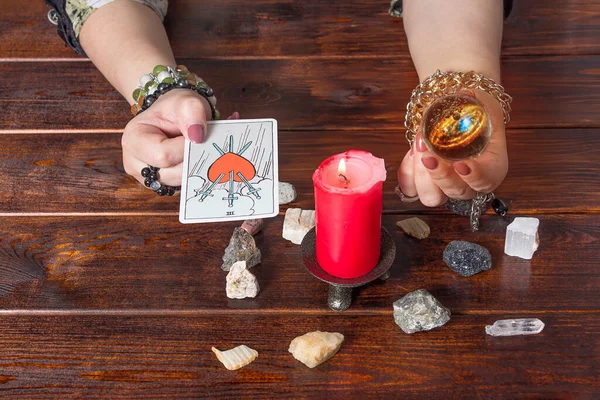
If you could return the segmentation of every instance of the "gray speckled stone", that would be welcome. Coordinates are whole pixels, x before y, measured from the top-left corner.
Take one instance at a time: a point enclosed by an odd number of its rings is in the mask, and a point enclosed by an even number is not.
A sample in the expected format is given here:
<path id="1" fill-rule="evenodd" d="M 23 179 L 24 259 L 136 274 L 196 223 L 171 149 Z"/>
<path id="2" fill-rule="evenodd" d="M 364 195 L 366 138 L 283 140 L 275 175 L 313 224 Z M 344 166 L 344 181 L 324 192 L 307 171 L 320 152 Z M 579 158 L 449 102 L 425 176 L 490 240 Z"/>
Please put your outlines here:
<path id="1" fill-rule="evenodd" d="M 444 205 L 446 209 L 447 209 L 455 214 L 463 216 L 470 216 L 472 208 L 472 200 L 459 200 L 449 199 Z"/>
<path id="2" fill-rule="evenodd" d="M 279 204 L 282 205 L 288 204 L 296 200 L 297 194 L 295 189 L 293 185 L 289 183 L 285 182 L 279 182 Z"/>
<path id="3" fill-rule="evenodd" d="M 238 261 L 245 261 L 247 265 L 247 269 L 253 267 L 261 262 L 261 254 L 260 249 L 257 248 L 254 237 L 244 229 L 240 227 L 236 227 L 231 238 L 228 246 L 223 257 L 223 263 L 221 267 L 224 271 L 230 271 L 231 266 Z"/>
<path id="4" fill-rule="evenodd" d="M 443 259 L 450 268 L 461 275 L 466 277 L 471 276 L 482 271 L 490 269 L 492 265 L 490 252 L 486 248 L 474 243 L 463 241 L 452 241 L 445 249 L 443 255 Z"/>
<path id="5" fill-rule="evenodd" d="M 393 303 L 394 315 L 394 319 L 396 323 L 405 333 L 410 334 L 421 331 L 426 331 L 443 325 L 450 320 L 450 311 L 445 307 L 427 291 L 423 289 L 419 289 L 406 295 Z"/>

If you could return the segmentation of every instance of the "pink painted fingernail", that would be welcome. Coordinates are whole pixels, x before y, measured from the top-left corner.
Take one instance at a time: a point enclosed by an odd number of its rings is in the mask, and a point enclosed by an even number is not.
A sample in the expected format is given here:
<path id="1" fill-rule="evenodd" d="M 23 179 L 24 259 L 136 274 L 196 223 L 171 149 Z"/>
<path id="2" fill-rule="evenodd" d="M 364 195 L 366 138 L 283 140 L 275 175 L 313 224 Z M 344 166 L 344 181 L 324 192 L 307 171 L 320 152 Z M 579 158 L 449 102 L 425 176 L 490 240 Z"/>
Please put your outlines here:
<path id="1" fill-rule="evenodd" d="M 471 170 L 469 167 L 469 166 L 462 162 L 456 162 L 458 163 L 454 163 L 453 166 L 456 172 L 461 175 L 465 176 L 470 174 Z"/>
<path id="2" fill-rule="evenodd" d="M 200 124 L 195 124 L 188 127 L 188 136 L 191 141 L 195 143 L 202 143 L 204 140 L 205 135 L 204 126 Z"/>
<path id="3" fill-rule="evenodd" d="M 438 166 L 438 162 L 436 158 L 432 157 L 425 157 L 427 158 L 422 158 L 422 162 L 424 166 L 428 169 L 432 170 L 436 168 Z"/>
<path id="4" fill-rule="evenodd" d="M 416 146 L 417 151 L 421 152 L 425 152 L 427 150 L 423 140 L 422 139 L 421 135 L 420 135 L 417 137 Z"/>

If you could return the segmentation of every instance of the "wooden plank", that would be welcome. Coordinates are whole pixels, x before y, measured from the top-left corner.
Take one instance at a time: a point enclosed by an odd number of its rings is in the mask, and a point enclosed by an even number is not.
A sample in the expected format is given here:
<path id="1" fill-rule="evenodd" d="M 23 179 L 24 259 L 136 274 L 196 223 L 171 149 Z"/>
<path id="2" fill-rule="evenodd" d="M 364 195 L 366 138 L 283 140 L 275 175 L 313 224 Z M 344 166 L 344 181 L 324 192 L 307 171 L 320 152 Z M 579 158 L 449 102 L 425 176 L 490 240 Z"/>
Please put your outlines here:
<path id="1" fill-rule="evenodd" d="M 155 217 L 4 217 L 0 230 L 0 308 L 16 310 L 52 309 L 173 310 L 238 310 L 262 312 L 268 311 L 326 310 L 327 285 L 312 277 L 302 265 L 300 247 L 281 239 L 283 216 L 270 220 L 264 233 L 256 239 L 264 262 L 254 269 L 262 289 L 257 299 L 229 300 L 225 294 L 225 272 L 220 269 L 221 258 L 236 223 L 192 225 L 181 225 L 175 216 Z M 600 273 L 598 266 L 600 215 L 540 215 L 540 248 L 530 261 L 503 255 L 506 222 L 500 217 L 484 216 L 480 233 L 471 233 L 465 218 L 450 216 L 423 216 L 424 220 L 432 227 L 431 237 L 422 241 L 408 237 L 394 225 L 402 217 L 384 216 L 383 223 L 396 240 L 397 255 L 390 279 L 361 289 L 350 312 L 390 310 L 393 302 L 408 292 L 421 288 L 427 289 L 455 313 L 532 312 L 555 310 L 600 310 Z M 442 259 L 443 249 L 452 240 L 467 240 L 479 243 L 491 251 L 494 268 L 470 278 L 461 277 L 447 267 Z"/>
<path id="2" fill-rule="evenodd" d="M 166 25 L 177 58 L 279 57 L 294 56 L 355 56 L 408 55 L 408 48 L 401 20 L 387 15 L 388 1 L 353 0 L 341 2 L 258 0 L 249 3 L 239 0 L 214 2 L 203 0 L 181 0 L 171 2 Z M 595 39 L 600 33 L 598 21 L 600 6 L 595 0 L 572 0 L 567 3 L 559 0 L 515 1 L 513 12 L 505 23 L 503 50 L 504 55 L 559 54 L 600 54 L 600 44 Z M 0 12 L 4 17 L 0 25 L 4 37 L 0 44 L 0 58 L 71 58 L 76 56 L 56 34 L 56 29 L 46 18 L 48 7 L 41 2 L 16 2 L 9 0 L 0 0 Z"/>
<path id="3" fill-rule="evenodd" d="M 598 351 L 600 330 L 598 314 L 545 313 L 539 316 L 546 324 L 545 331 L 535 336 L 496 338 L 484 335 L 484 327 L 503 315 L 475 316 L 454 316 L 444 327 L 428 332 L 406 335 L 394 323 L 392 316 L 352 316 L 345 314 L 282 316 L 237 315 L 128 317 L 71 315 L 59 316 L 3 316 L 0 320 L 0 344 L 3 350 L 0 392 L 6 396 L 37 397 L 41 396 L 99 398 L 199 398 L 363 398 L 489 398 L 500 399 L 529 398 L 593 398 L 598 388 L 597 372 L 599 365 Z M 339 352 L 331 359 L 315 369 L 309 369 L 294 359 L 288 351 L 289 342 L 295 337 L 313 330 L 341 332 L 346 338 Z M 213 346 L 226 349 L 245 343 L 259 352 L 258 358 L 251 364 L 237 371 L 226 371 L 209 349 Z"/>
<path id="4" fill-rule="evenodd" d="M 126 212 L 149 213 L 177 213 L 179 198 L 159 198 L 123 172 L 120 133 L 73 133 L 69 134 L 0 134 L 0 208 L 1 213 L 119 213 Z M 576 212 L 600 212 L 600 167 L 596 161 L 600 158 L 600 136 L 597 130 L 510 130 L 509 140 L 510 171 L 505 181 L 496 192 L 509 203 L 511 210 L 518 213 Z M 280 135 L 280 179 L 292 183 L 297 189 L 298 199 L 293 205 L 305 208 L 314 208 L 312 174 L 322 160 L 331 155 L 353 148 L 365 149 L 386 160 L 388 178 L 384 186 L 384 212 L 445 212 L 442 208 L 428 209 L 419 203 L 408 204 L 400 202 L 394 191 L 397 167 L 408 148 L 401 134 L 393 131 L 373 131 L 368 132 L 327 131 L 285 132 Z"/>
<path id="5" fill-rule="evenodd" d="M 405 104 L 418 81 L 411 60 L 394 58 L 372 59 L 214 60 L 185 62 L 192 69 L 199 72 L 215 89 L 223 116 L 237 110 L 244 118 L 273 117 L 279 120 L 282 130 L 309 129 L 348 129 L 369 131 L 382 128 L 403 131 Z M 127 104 L 90 63 L 37 63 L 0 63 L 0 75 L 20 77 L 9 80 L 0 89 L 0 126 L 4 129 L 121 129 L 131 118 Z M 504 61 L 504 85 L 514 98 L 511 127 L 600 127 L 599 98 L 595 95 L 600 89 L 597 66 L 600 62 L 600 55 L 574 57 L 543 57 L 510 59 Z"/>

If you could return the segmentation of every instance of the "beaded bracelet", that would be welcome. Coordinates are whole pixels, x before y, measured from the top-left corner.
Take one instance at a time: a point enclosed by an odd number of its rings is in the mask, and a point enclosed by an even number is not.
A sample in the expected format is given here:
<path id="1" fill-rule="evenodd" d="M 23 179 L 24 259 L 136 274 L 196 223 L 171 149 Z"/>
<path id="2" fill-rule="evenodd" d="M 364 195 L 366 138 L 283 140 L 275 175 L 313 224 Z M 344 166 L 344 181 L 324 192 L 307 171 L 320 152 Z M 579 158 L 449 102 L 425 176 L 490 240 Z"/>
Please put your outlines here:
<path id="1" fill-rule="evenodd" d="M 217 100 L 212 89 L 200 78 L 195 74 L 189 71 L 188 68 L 182 65 L 173 66 L 156 65 L 151 73 L 143 75 L 139 81 L 139 87 L 134 90 L 132 95 L 134 103 L 131 107 L 131 111 L 134 116 L 146 110 L 157 100 L 159 96 L 168 92 L 171 90 L 180 88 L 193 90 L 208 101 L 211 111 L 212 120 L 220 119 L 220 114 L 216 107 Z"/>
<path id="2" fill-rule="evenodd" d="M 139 82 L 140 86 L 134 90 L 133 95 L 134 103 L 131 108 L 131 112 L 135 116 L 146 110 L 162 95 L 174 89 L 189 89 L 194 91 L 206 99 L 210 107 L 212 120 L 220 119 L 220 114 L 216 107 L 216 98 L 212 89 L 200 78 L 195 74 L 189 71 L 186 66 L 180 65 L 174 67 L 168 66 L 156 65 L 151 74 L 146 74 L 141 77 Z M 175 192 L 181 188 L 180 186 L 173 186 L 165 185 L 159 182 L 158 173 L 160 168 L 148 165 L 142 169 L 140 173 L 144 179 L 144 185 L 154 191 L 160 196 L 173 196 Z"/>

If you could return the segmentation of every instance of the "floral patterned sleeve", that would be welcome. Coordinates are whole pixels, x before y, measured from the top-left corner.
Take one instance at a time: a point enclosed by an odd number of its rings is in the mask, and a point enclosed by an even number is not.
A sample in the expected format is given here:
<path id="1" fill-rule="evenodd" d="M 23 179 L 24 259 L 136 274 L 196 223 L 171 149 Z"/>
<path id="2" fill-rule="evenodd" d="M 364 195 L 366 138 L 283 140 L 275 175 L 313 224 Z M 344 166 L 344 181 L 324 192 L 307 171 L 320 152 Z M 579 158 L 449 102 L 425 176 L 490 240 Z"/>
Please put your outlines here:
<path id="1" fill-rule="evenodd" d="M 56 24 L 59 36 L 74 50 L 80 54 L 85 55 L 84 51 L 79 43 L 78 37 L 82 27 L 85 22 L 94 11 L 116 0 L 45 0 L 48 5 L 52 6 L 54 10 L 51 10 L 49 16 L 52 22 Z M 147 6 L 154 10 L 158 14 L 162 21 L 167 14 L 168 0 L 131 0 Z"/>

